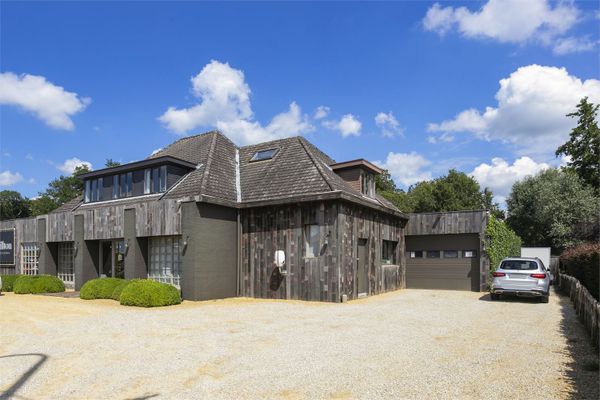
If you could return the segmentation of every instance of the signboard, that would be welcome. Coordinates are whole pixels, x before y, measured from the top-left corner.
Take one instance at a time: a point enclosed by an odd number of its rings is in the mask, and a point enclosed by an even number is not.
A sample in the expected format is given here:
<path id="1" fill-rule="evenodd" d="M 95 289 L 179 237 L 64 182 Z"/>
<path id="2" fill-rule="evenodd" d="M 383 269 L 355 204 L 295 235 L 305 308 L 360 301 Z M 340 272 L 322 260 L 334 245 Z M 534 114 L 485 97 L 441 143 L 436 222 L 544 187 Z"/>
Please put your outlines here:
<path id="1" fill-rule="evenodd" d="M 0 230 L 0 265 L 5 266 L 15 266 L 15 228 L 10 229 Z"/>

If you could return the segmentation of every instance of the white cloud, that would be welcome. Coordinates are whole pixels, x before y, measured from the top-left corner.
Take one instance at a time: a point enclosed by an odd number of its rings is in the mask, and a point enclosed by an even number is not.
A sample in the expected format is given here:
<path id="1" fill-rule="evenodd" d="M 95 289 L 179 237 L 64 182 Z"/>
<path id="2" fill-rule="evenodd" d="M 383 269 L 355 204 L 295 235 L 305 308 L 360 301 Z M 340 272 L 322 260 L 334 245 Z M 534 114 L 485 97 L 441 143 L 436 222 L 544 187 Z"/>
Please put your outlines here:
<path id="1" fill-rule="evenodd" d="M 31 184 L 35 184 L 37 183 L 35 179 L 34 178 L 30 178 L 29 180 L 28 178 L 28 183 Z"/>
<path id="2" fill-rule="evenodd" d="M 294 102 L 290 103 L 289 110 L 274 116 L 269 125 L 263 127 L 259 122 L 254 121 L 250 98 L 251 90 L 247 83 L 243 72 L 233 68 L 226 63 L 213 60 L 201 70 L 199 74 L 191 78 L 193 95 L 200 100 L 200 103 L 189 108 L 178 109 L 171 106 L 159 119 L 169 130 L 181 134 L 198 127 L 216 127 L 224 132 L 235 142 L 242 144 L 247 144 L 307 133 L 314 129 L 308 121 L 308 117 L 302 114 L 299 106 Z"/>
<path id="3" fill-rule="evenodd" d="M 326 106 L 320 106 L 315 110 L 314 117 L 312 117 L 316 120 L 322 119 L 329 115 L 330 111 L 330 108 Z"/>
<path id="4" fill-rule="evenodd" d="M 362 127 L 362 123 L 355 116 L 351 114 L 345 114 L 339 121 L 333 120 L 323 121 L 323 126 L 329 129 L 339 131 L 343 137 L 354 136 L 360 136 L 361 131 Z"/>
<path id="5" fill-rule="evenodd" d="M 400 125 L 396 118 L 391 111 L 389 113 L 379 112 L 375 117 L 375 122 L 377 126 L 381 129 L 381 132 L 384 137 L 394 137 L 395 135 L 404 136 L 404 129 Z"/>
<path id="6" fill-rule="evenodd" d="M 26 160 L 30 160 L 30 161 L 34 159 L 32 154 L 31 153 L 27 153 L 25 157 Z"/>
<path id="7" fill-rule="evenodd" d="M 554 45 L 553 50 L 554 54 L 558 55 L 562 55 L 581 52 L 590 51 L 594 49 L 599 43 L 591 40 L 587 37 L 566 37 L 558 39 Z"/>
<path id="8" fill-rule="evenodd" d="M 433 136 L 428 136 L 427 140 L 429 144 L 445 143 L 449 143 L 455 140 L 455 136 L 447 132 L 444 132 L 444 133 L 438 136 L 439 137 Z"/>
<path id="9" fill-rule="evenodd" d="M 475 109 L 462 110 L 454 119 L 428 124 L 428 132 L 469 132 L 483 140 L 499 140 L 513 145 L 518 154 L 537 154 L 547 156 L 554 153 L 555 149 L 567 140 L 570 131 L 577 121 L 564 115 L 574 111 L 581 98 L 588 96 L 590 101 L 596 104 L 600 102 L 600 81 L 595 79 L 582 80 L 569 74 L 565 68 L 550 67 L 535 65 L 529 65 L 518 69 L 507 78 L 500 80 L 500 88 L 495 96 L 497 103 L 496 107 L 487 107 L 483 113 Z"/>
<path id="10" fill-rule="evenodd" d="M 74 171 L 76 167 L 84 165 L 88 167 L 88 169 L 92 170 L 92 165 L 90 162 L 84 161 L 81 160 L 75 157 L 70 159 L 65 160 L 63 164 L 56 166 L 56 168 L 66 174 L 67 174 L 71 175 Z"/>
<path id="11" fill-rule="evenodd" d="M 33 114 L 48 125 L 56 129 L 73 130 L 74 126 L 71 117 L 85 109 L 92 100 L 86 97 L 81 97 L 75 93 L 66 91 L 64 88 L 47 81 L 45 77 L 25 74 L 19 76 L 10 72 L 0 73 L 0 104 L 17 106 Z"/>
<path id="12" fill-rule="evenodd" d="M 471 11 L 465 7 L 442 7 L 438 2 L 429 8 L 422 22 L 425 29 L 443 35 L 455 29 L 464 37 L 490 39 L 505 43 L 524 43 L 530 41 L 536 41 L 548 47 L 552 44 L 579 21 L 580 12 L 573 2 L 561 1 L 553 7 L 548 0 L 488 0 L 478 11 Z"/>
<path id="13" fill-rule="evenodd" d="M 8 170 L 7 170 L 0 173 L 0 186 L 10 186 L 20 182 L 24 179 L 22 175 L 18 172 L 14 173 Z"/>
<path id="14" fill-rule="evenodd" d="M 431 162 L 415 152 L 407 153 L 399 153 L 389 152 L 385 161 L 375 161 L 374 163 L 379 166 L 388 170 L 394 181 L 407 187 L 418 182 L 432 179 L 431 172 L 423 170 L 431 164 Z"/>
<path id="15" fill-rule="evenodd" d="M 503 204 L 506 198 L 510 192 L 513 184 L 516 182 L 550 167 L 550 165 L 543 163 L 538 163 L 528 157 L 524 156 L 516 159 L 512 165 L 501 158 L 492 158 L 491 164 L 483 163 L 476 167 L 468 174 L 475 178 L 482 187 L 489 187 L 494 193 L 496 202 Z"/>

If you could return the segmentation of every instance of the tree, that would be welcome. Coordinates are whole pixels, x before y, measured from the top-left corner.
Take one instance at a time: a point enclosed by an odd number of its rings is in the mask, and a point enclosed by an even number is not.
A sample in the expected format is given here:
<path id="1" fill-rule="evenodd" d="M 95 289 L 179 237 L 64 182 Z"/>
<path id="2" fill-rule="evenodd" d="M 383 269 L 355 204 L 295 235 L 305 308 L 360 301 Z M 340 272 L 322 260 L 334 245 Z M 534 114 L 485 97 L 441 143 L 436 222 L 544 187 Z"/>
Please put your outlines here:
<path id="1" fill-rule="evenodd" d="M 515 183 L 507 200 L 508 214 L 507 223 L 523 240 L 525 246 L 550 246 L 557 251 L 597 236 L 598 216 L 597 214 L 599 199 L 591 187 L 587 185 L 571 170 L 547 169 L 536 175 Z"/>
<path id="2" fill-rule="evenodd" d="M 72 200 L 83 193 L 84 185 L 82 180 L 77 176 L 90 171 L 86 165 L 80 165 L 75 168 L 75 170 L 71 176 L 62 176 L 50 182 L 45 192 L 39 192 L 40 196 L 36 199 L 32 200 L 32 210 L 34 215 L 39 215 L 48 213 L 59 207 L 67 202 Z"/>
<path id="3" fill-rule="evenodd" d="M 556 150 L 556 156 L 565 155 L 570 157 L 566 167 L 573 169 L 585 183 L 589 184 L 598 193 L 600 190 L 600 129 L 597 123 L 598 110 L 600 106 L 589 103 L 586 96 L 580 102 L 577 106 L 577 111 L 566 115 L 569 117 L 578 118 L 577 126 L 570 132 L 570 139 Z"/>
<path id="4" fill-rule="evenodd" d="M 24 197 L 17 191 L 5 190 L 0 191 L 0 220 L 23 218 L 28 217 L 31 213 L 28 199 Z"/>
<path id="5" fill-rule="evenodd" d="M 105 165 L 107 168 L 112 167 L 120 166 L 121 164 L 122 163 L 113 160 L 109 158 L 110 159 L 106 159 Z"/>

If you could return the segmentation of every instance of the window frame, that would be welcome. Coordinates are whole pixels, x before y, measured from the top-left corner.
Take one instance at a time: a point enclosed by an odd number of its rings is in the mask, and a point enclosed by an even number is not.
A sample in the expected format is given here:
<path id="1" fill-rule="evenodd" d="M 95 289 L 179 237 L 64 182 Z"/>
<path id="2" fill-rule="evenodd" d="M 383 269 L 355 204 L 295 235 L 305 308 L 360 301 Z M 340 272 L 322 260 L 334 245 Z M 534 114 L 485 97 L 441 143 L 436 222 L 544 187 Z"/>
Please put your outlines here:
<path id="1" fill-rule="evenodd" d="M 39 264 L 40 246 L 39 242 L 22 242 L 21 245 L 21 263 L 20 267 L 22 275 L 39 275 Z"/>
<path id="2" fill-rule="evenodd" d="M 148 241 L 148 278 L 160 282 L 170 284 L 180 289 L 181 269 L 182 265 L 181 258 L 182 240 L 181 236 L 160 236 L 158 237 L 150 237 Z"/>
<path id="3" fill-rule="evenodd" d="M 278 154 L 279 150 L 278 148 L 269 148 L 271 149 L 258 150 L 256 151 L 250 160 L 250 162 L 252 162 L 263 161 L 272 159 Z M 265 154 L 265 153 L 269 154 L 265 156 L 261 156 L 261 154 Z"/>
<path id="4" fill-rule="evenodd" d="M 381 261 L 382 265 L 398 265 L 398 259 L 397 255 L 398 241 L 388 240 L 382 239 L 381 244 Z M 389 247 L 393 247 L 392 248 L 391 258 L 384 258 L 386 251 L 390 251 Z M 390 262 L 383 262 L 388 261 Z"/>
<path id="5" fill-rule="evenodd" d="M 425 252 L 422 250 L 416 250 L 412 251 L 409 251 L 409 258 L 412 259 L 421 259 L 425 258 Z M 415 253 L 420 253 L 420 256 L 416 256 L 418 255 Z"/>
<path id="6" fill-rule="evenodd" d="M 320 226 L 317 224 L 306 224 L 304 228 L 305 244 L 304 249 L 306 258 L 316 258 L 320 256 L 321 246 L 321 241 Z"/>
<path id="7" fill-rule="evenodd" d="M 428 250 L 424 252 L 427 259 L 438 259 L 442 258 L 442 255 L 440 250 Z M 430 256 L 430 253 L 437 253 L 437 256 L 435 257 Z"/>
<path id="8" fill-rule="evenodd" d="M 442 258 L 449 259 L 455 259 L 460 258 L 460 252 L 457 250 L 443 250 Z M 453 253 L 457 254 L 453 257 L 451 257 L 447 256 L 447 253 Z"/>

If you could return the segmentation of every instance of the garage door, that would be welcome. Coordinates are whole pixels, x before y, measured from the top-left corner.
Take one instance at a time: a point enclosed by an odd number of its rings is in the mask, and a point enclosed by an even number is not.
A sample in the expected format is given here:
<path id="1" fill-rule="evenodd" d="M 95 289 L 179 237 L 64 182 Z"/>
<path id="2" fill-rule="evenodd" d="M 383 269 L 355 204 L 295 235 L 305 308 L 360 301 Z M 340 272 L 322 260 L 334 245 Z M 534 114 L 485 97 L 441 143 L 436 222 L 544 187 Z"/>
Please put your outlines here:
<path id="1" fill-rule="evenodd" d="M 455 235 L 434 235 L 406 236 L 406 263 L 407 267 L 406 276 L 406 288 L 457 290 L 469 290 L 478 291 L 480 283 L 479 270 L 479 237 L 475 234 L 460 234 Z"/>

